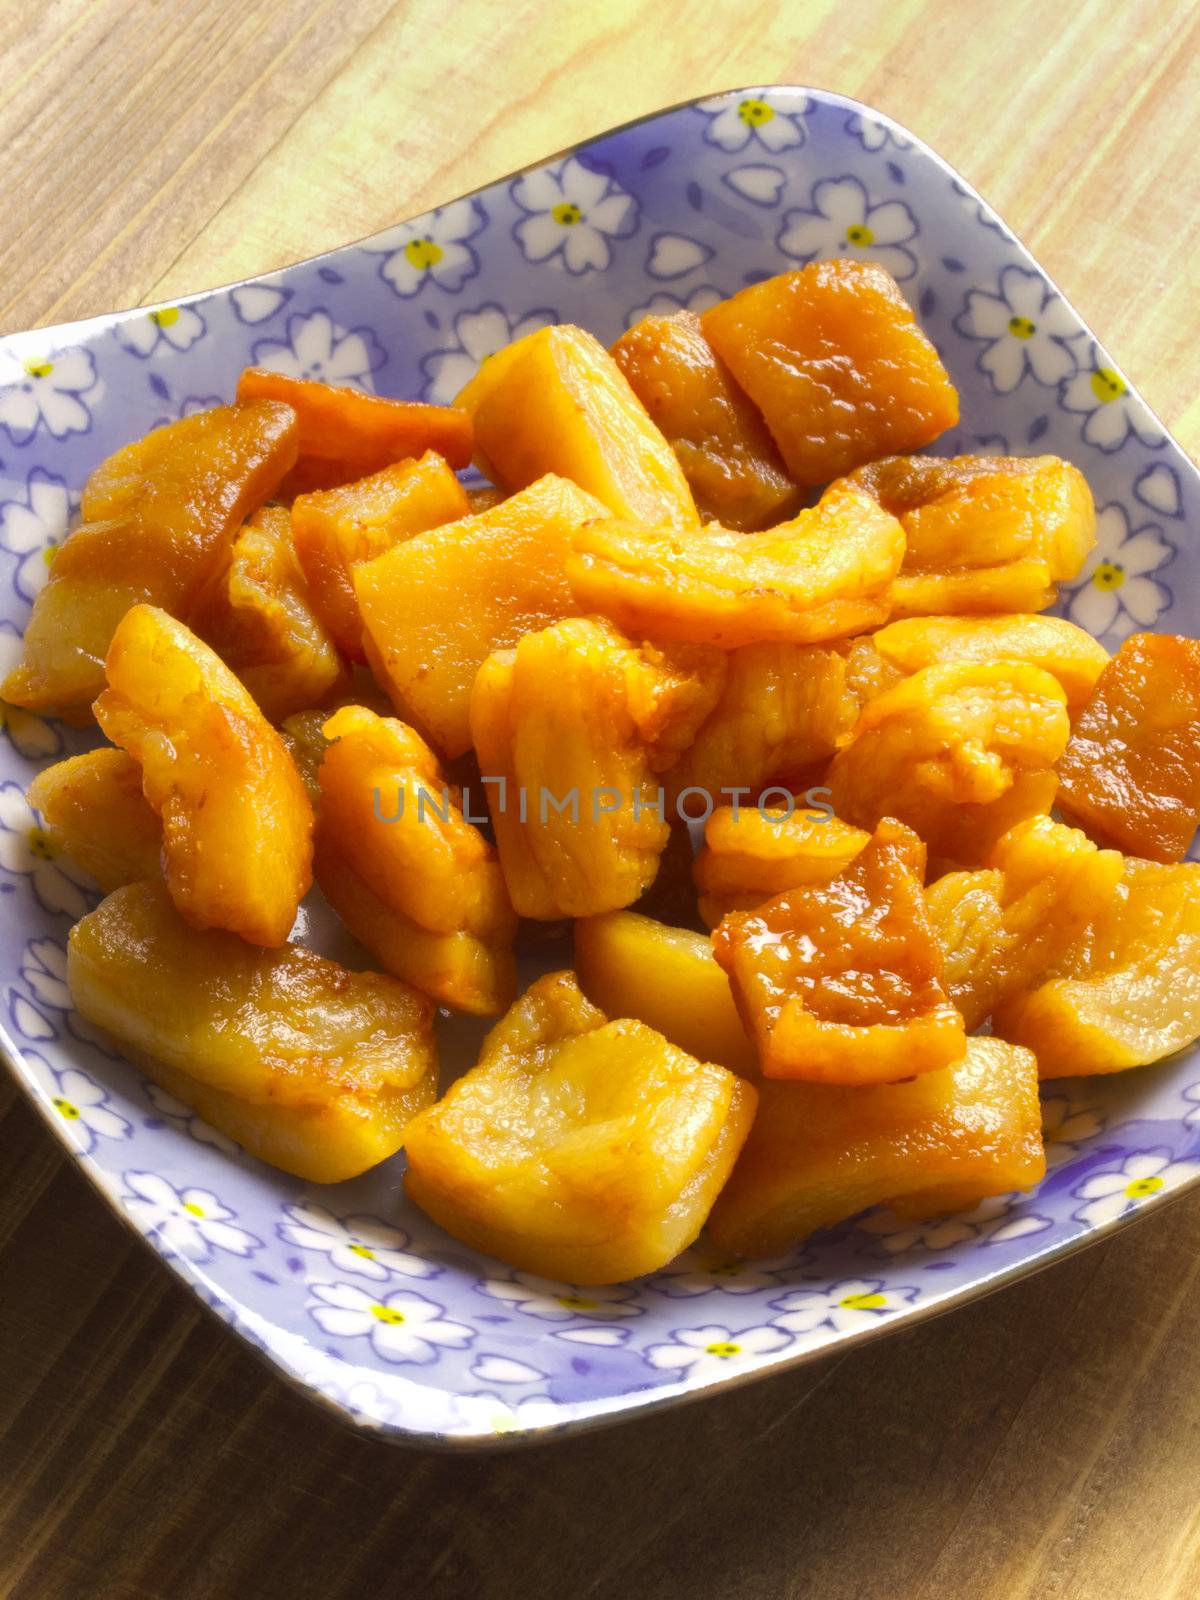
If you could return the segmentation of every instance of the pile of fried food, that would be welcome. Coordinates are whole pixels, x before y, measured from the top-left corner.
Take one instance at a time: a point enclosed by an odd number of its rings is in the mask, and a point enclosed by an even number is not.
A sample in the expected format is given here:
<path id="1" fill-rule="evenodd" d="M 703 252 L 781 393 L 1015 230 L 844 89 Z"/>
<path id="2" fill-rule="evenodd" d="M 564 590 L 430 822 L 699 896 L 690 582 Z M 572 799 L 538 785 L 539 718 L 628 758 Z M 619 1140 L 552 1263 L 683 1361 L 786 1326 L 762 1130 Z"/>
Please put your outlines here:
<path id="1" fill-rule="evenodd" d="M 549 326 L 490 356 L 451 408 L 405 403 L 250 368 L 235 402 L 157 429 L 98 466 L 36 602 L 5 699 L 99 726 L 110 743 L 42 771 L 30 790 L 50 850 L 66 851 L 108 895 L 70 934 L 69 981 L 77 1008 L 159 1083 L 257 1156 L 311 1182 L 340 1181 L 406 1148 L 408 1194 L 453 1236 L 521 1268 L 585 1284 L 656 1271 L 702 1232 L 721 1256 L 780 1252 L 812 1231 L 885 1201 L 906 1216 L 935 1215 L 1036 1184 L 1044 1172 L 1038 1077 L 1112 1072 L 1157 1061 L 1200 1036 L 1200 867 L 1184 863 L 1200 809 L 1200 644 L 1180 637 L 1135 634 L 1114 655 L 1048 608 L 1094 546 L 1089 487 L 1064 460 L 914 455 L 957 421 L 958 399 L 940 359 L 886 271 L 837 260 L 753 284 L 702 315 L 648 316 L 607 351 L 580 327 Z M 437 1098 L 436 1007 L 497 1016 L 477 1064 Z M 290 939 L 313 879 L 372 965 L 351 971 Z M 574 918 L 575 967 L 538 978 L 518 999 L 515 951 Z M 695 860 L 679 816 L 708 812 Z M 473 461 L 491 485 L 468 492 L 456 473 Z"/>

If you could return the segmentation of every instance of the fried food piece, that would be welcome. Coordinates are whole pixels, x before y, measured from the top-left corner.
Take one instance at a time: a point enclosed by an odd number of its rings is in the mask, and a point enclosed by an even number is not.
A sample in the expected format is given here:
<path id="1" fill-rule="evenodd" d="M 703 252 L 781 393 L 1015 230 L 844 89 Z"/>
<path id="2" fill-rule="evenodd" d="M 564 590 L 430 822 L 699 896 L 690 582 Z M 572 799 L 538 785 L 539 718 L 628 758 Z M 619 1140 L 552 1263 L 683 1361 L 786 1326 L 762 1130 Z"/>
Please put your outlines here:
<path id="1" fill-rule="evenodd" d="M 411 1118 L 436 1097 L 437 1064 L 431 1002 L 392 978 L 376 973 L 352 972 L 295 944 L 273 951 L 256 950 L 228 932 L 199 932 L 180 917 L 161 884 L 139 883 L 117 890 L 75 925 L 69 937 L 67 977 L 74 1003 L 84 1017 L 112 1037 L 123 1053 L 157 1082 L 258 1158 L 313 1183 L 336 1182 L 354 1176 L 396 1152 Z"/>
<path id="2" fill-rule="evenodd" d="M 792 889 L 827 883 L 844 871 L 869 842 L 871 835 L 821 810 L 808 811 L 800 804 L 789 815 L 784 808 L 739 806 L 717 807 L 705 825 L 705 842 L 694 861 L 694 878 L 700 893 L 699 909 L 704 922 L 712 928 L 733 910 L 750 910 Z"/>
<path id="3" fill-rule="evenodd" d="M 106 667 L 109 686 L 96 702 L 95 711 L 104 733 L 141 763 L 145 798 L 163 821 L 163 870 L 171 897 L 184 917 L 197 928 L 225 928 L 258 945 L 278 946 L 288 938 L 299 902 L 311 883 L 313 813 L 301 779 L 283 743 L 241 683 L 213 651 L 183 625 L 158 608 L 139 604 L 128 611 L 113 636 Z"/>
<path id="4" fill-rule="evenodd" d="M 362 623 L 352 577 L 353 569 L 415 534 L 471 515 L 473 507 L 456 476 L 442 457 L 431 450 L 417 460 L 403 460 L 365 478 L 339 487 L 297 496 L 291 509 L 295 551 L 306 578 L 313 607 L 341 649 L 351 660 L 364 661 Z"/>
<path id="5" fill-rule="evenodd" d="M 778 1255 L 815 1231 L 911 1193 L 950 1195 L 952 1185 L 975 1200 L 1034 1186 L 1045 1174 L 1036 1060 L 1030 1052 L 991 1038 L 968 1038 L 959 1062 L 905 1081 L 850 1089 L 828 1084 L 763 1082 L 754 1126 L 731 1177 L 714 1206 L 707 1230 L 715 1245 L 732 1255 Z"/>
<path id="6" fill-rule="evenodd" d="M 905 674 L 881 655 L 875 644 L 877 633 L 841 642 L 836 647 L 845 655 L 845 682 L 847 691 L 853 695 L 860 711 L 867 701 L 895 686 Z"/>
<path id="7" fill-rule="evenodd" d="M 386 398 L 349 387 L 296 378 L 252 366 L 241 373 L 237 389 L 238 401 L 267 400 L 286 402 L 295 412 L 299 422 L 298 459 L 279 490 L 284 497 L 334 487 L 368 476 L 397 461 L 435 451 L 456 468 L 465 467 L 471 458 L 472 434 L 469 416 L 454 408 Z"/>
<path id="8" fill-rule="evenodd" d="M 614 343 L 610 352 L 632 388 L 676 454 L 702 516 L 737 530 L 762 529 L 795 512 L 801 498 L 763 421 L 704 336 L 698 316 L 685 310 L 670 316 L 646 316 Z"/>
<path id="9" fill-rule="evenodd" d="M 688 929 L 670 926 L 634 911 L 620 910 L 574 922 L 574 947 L 577 976 L 584 993 L 609 1016 L 634 1018 L 656 1030 L 676 1046 L 699 1059 L 715 1061 L 744 1077 L 759 1080 L 757 1054 L 737 1012 L 727 975 L 714 958 L 710 938 Z"/>
<path id="10" fill-rule="evenodd" d="M 1188 851 L 1200 816 L 1200 642 L 1186 637 L 1140 633 L 1128 638 L 1100 676 L 1091 699 L 1083 710 L 1059 766 L 1059 800 L 1064 809 L 1102 839 L 1133 855 L 1165 863 L 1181 861 Z"/>
<path id="11" fill-rule="evenodd" d="M 606 515 L 602 504 L 563 478 L 548 476 L 488 511 L 414 536 L 384 554 L 353 569 L 353 580 L 364 629 L 364 645 L 375 672 L 402 717 L 415 723 L 445 758 L 462 755 L 470 747 L 469 702 L 474 676 L 492 651 L 514 646 L 523 635 L 578 611 L 564 569 L 575 532 L 584 521 Z"/>
<path id="12" fill-rule="evenodd" d="M 435 755 L 411 728 L 358 705 L 338 710 L 323 726 L 328 743 L 319 769 L 317 882 L 349 929 L 389 971 L 444 1004 L 481 1015 L 503 1011 L 516 995 L 513 943 L 517 925 L 494 847 L 464 818 L 458 794 L 451 789 Z"/>
<path id="13" fill-rule="evenodd" d="M 997 842 L 986 869 L 946 873 L 926 890 L 926 903 L 945 956 L 944 982 L 969 1031 L 975 1029 L 1005 1000 L 1025 990 L 1047 972 L 1058 968 L 1111 898 L 1122 875 L 1123 859 L 1116 851 L 1101 851 L 1081 832 L 1040 815 L 1019 824 Z"/>
<path id="14" fill-rule="evenodd" d="M 713 954 L 729 976 L 741 1016 L 757 1047 L 764 1076 L 843 1084 L 881 1083 L 936 1070 L 961 1058 L 965 1036 L 962 1018 L 950 1003 L 942 981 L 943 959 L 922 894 L 925 848 L 915 833 L 887 818 L 850 865 L 828 883 L 794 888 L 750 912 L 731 913 L 713 934 Z"/>
<path id="15" fill-rule="evenodd" d="M 186 619 L 212 577 L 225 561 L 235 530 L 275 489 L 296 458 L 298 423 L 291 408 L 273 400 L 238 406 L 222 406 L 161 427 L 117 451 L 97 468 L 84 488 L 79 523 L 56 553 L 49 579 L 37 597 L 25 631 L 22 658 L 0 688 L 1 697 L 18 707 L 84 714 L 104 687 L 104 660 L 116 626 L 131 605 L 147 601 Z"/>
<path id="16" fill-rule="evenodd" d="M 841 259 L 814 263 L 746 288 L 702 314 L 703 334 L 763 415 L 794 480 L 805 488 L 825 483 L 878 456 L 921 448 L 958 421 L 958 397 L 940 360 L 890 274 L 880 266 Z"/>
<path id="17" fill-rule="evenodd" d="M 471 697 L 471 734 L 482 772 L 488 777 L 488 800 L 506 881 L 517 913 L 540 920 L 593 915 L 632 904 L 654 878 L 669 832 L 655 774 L 674 760 L 719 695 L 725 662 L 718 651 L 682 647 L 671 651 L 632 644 L 607 623 L 577 617 L 524 637 L 514 650 L 496 652 L 480 668 Z"/>
<path id="18" fill-rule="evenodd" d="M 756 1097 L 754 1087 L 721 1066 L 695 1060 L 638 1020 L 610 1021 L 584 998 L 571 972 L 561 972 L 539 979 L 487 1036 L 478 1064 L 410 1126 L 405 1140 L 408 1164 L 404 1185 L 410 1197 L 451 1235 L 516 1267 L 555 1279 L 585 1284 L 615 1282 L 659 1269 L 695 1239 L 749 1129 Z"/>
<path id="19" fill-rule="evenodd" d="M 1064 691 L 1055 678 L 1038 667 L 1021 663 L 963 661 L 924 668 L 866 704 L 849 744 L 835 756 L 828 779 L 837 815 L 861 827 L 871 827 L 888 814 L 916 829 L 937 859 L 969 866 L 981 862 L 998 838 L 1021 819 L 1049 811 L 1056 785 L 1053 767 L 1065 747 L 1070 732 Z"/>
<path id="20" fill-rule="evenodd" d="M 867 497 L 835 484 L 814 508 L 802 509 L 793 520 L 762 533 L 741 535 L 709 524 L 697 532 L 662 526 L 641 526 L 613 519 L 588 523 L 578 531 L 566 568 L 577 603 L 608 616 L 631 633 L 717 644 L 728 650 L 759 642 L 821 643 L 867 629 L 887 619 L 889 586 L 901 563 L 904 541 L 898 522 Z"/>
<path id="21" fill-rule="evenodd" d="M 1035 1051 L 1042 1078 L 1114 1072 L 1155 1062 L 1200 1038 L 1200 864 L 1167 864 L 1128 858 L 1121 881 L 1104 910 L 1050 980 L 996 1008 L 992 1031 Z"/>
<path id="22" fill-rule="evenodd" d="M 907 675 L 931 665 L 961 661 L 974 662 L 1021 661 L 1040 667 L 1058 680 L 1066 695 L 1069 714 L 1075 716 L 1087 701 L 1109 659 L 1107 651 L 1092 636 L 1064 618 L 1029 614 L 992 616 L 922 616 L 893 622 L 875 632 L 869 642 L 885 664 Z"/>
<path id="23" fill-rule="evenodd" d="M 28 802 L 40 815 L 53 844 L 89 874 L 106 894 L 133 881 L 161 879 L 162 826 L 159 817 L 143 796 L 141 767 L 125 751 L 104 746 L 54 764 L 36 775 L 27 793 Z"/>
<path id="24" fill-rule="evenodd" d="M 612 357 L 593 335 L 574 325 L 560 324 L 539 329 L 491 356 L 455 400 L 474 420 L 476 463 L 485 476 L 508 491 L 521 490 L 549 472 L 570 480 L 594 496 L 616 516 L 692 529 L 698 525 L 697 511 L 679 462 Z"/>

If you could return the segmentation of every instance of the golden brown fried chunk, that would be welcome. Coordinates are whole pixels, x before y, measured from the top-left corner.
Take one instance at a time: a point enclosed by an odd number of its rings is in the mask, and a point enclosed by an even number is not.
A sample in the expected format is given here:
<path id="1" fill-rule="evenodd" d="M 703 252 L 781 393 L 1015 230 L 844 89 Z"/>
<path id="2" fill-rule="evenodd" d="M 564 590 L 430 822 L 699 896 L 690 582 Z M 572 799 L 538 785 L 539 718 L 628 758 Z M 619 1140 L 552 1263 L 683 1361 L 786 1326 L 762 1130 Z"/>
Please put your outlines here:
<path id="1" fill-rule="evenodd" d="M 38 773 L 28 791 L 29 804 L 37 810 L 53 843 L 96 881 L 105 893 L 135 881 L 161 879 L 162 826 L 159 817 L 143 796 L 141 767 L 126 751 L 105 746 L 62 761 Z"/>
<path id="2" fill-rule="evenodd" d="M 808 810 L 800 803 L 789 813 L 785 808 L 733 806 L 716 808 L 705 824 L 705 841 L 694 862 L 695 883 L 700 891 L 699 910 L 704 921 L 712 928 L 731 910 L 750 910 L 793 888 L 826 883 L 844 871 L 869 842 L 871 834 L 841 821 L 826 810 Z"/>

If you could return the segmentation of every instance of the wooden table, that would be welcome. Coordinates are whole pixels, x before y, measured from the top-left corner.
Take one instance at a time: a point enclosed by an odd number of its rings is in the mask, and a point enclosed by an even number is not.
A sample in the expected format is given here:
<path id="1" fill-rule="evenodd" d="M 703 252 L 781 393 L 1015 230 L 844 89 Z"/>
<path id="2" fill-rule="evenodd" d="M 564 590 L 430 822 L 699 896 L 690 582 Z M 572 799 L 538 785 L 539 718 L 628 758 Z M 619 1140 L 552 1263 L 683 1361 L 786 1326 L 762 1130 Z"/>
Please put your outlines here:
<path id="1" fill-rule="evenodd" d="M 0 1586 L 5 1600 L 349 1600 L 366 1597 L 693 1600 L 938 1600 L 1166 1600 L 1200 1593 L 1200 1194 L 998 1297 L 841 1358 L 698 1405 L 533 1451 L 473 1459 L 408 1454 L 350 1434 L 289 1392 L 195 1306 L 109 1214 L 7 1085 L 0 1087 Z M 1200 191 L 1200 12 L 1190 4 L 1061 0 L 742 0 L 741 5 L 635 0 L 241 0 L 0 0 L 1 327 L 63 320 L 252 274 L 372 231 L 609 125 L 694 94 L 763 81 L 809 82 L 865 98 L 913 128 L 980 186 L 1033 248 L 1187 448 L 1200 451 L 1196 201 Z"/>

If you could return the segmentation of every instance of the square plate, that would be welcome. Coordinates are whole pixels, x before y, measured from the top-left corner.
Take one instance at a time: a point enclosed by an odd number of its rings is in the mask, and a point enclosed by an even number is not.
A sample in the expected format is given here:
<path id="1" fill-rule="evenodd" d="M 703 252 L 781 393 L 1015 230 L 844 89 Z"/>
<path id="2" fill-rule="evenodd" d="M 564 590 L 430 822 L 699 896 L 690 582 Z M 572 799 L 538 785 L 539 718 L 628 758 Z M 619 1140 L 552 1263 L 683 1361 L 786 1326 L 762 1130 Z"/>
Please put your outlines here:
<path id="1" fill-rule="evenodd" d="M 743 285 L 822 255 L 851 254 L 887 265 L 917 309 L 961 392 L 963 421 L 942 452 L 1059 453 L 1085 471 L 1099 507 L 1097 550 L 1060 609 L 1112 646 L 1137 626 L 1200 634 L 1200 552 L 1184 533 L 1200 512 L 1200 478 L 1045 275 L 980 197 L 921 142 L 870 109 L 828 93 L 773 86 L 685 104 L 620 129 L 354 246 L 190 300 L 12 336 L 0 342 L 0 639 L 13 657 L 30 602 L 90 470 L 114 449 L 159 423 L 227 399 L 247 362 L 408 398 L 451 399 L 486 354 L 545 321 L 579 321 L 608 342 L 648 310 L 700 309 Z M 100 1191 L 219 1315 L 291 1379 L 362 1425 L 415 1444 L 468 1445 L 571 1429 L 748 1379 L 944 1309 L 1050 1262 L 1169 1197 L 1200 1178 L 1200 1063 L 1194 1050 L 1148 1070 L 1046 1089 L 1050 1173 L 1036 1194 L 987 1202 L 971 1214 L 910 1226 L 878 1212 L 818 1236 L 786 1258 L 711 1272 L 695 1254 L 634 1285 L 583 1291 L 511 1271 L 456 1244 L 403 1200 L 399 1158 L 336 1189 L 307 1186 L 248 1158 L 114 1055 L 72 1013 L 64 979 L 66 930 L 97 897 L 64 860 L 47 859 L 22 792 L 38 766 L 86 745 L 86 737 L 10 709 L 0 759 L 0 960 L 6 1053 L 19 1082 Z M 482 1030 L 459 1020 L 443 1028 L 443 1058 L 464 1065 Z"/>

